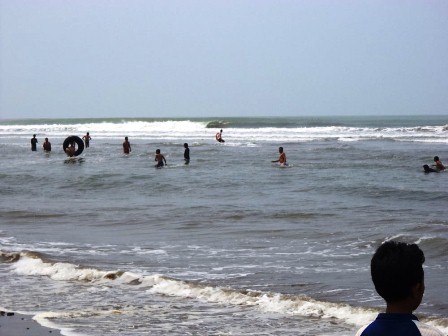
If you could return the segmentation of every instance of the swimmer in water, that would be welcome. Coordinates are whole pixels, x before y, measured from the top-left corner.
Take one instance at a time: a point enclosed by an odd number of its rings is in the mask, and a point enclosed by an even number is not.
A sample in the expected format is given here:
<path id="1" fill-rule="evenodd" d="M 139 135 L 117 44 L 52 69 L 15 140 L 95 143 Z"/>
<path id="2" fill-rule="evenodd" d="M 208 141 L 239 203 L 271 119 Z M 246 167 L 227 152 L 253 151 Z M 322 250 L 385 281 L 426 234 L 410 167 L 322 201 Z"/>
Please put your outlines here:
<path id="1" fill-rule="evenodd" d="M 75 157 L 76 150 L 74 142 L 73 142 L 68 146 L 70 147 L 67 147 L 65 151 L 67 155 L 67 156 L 71 157 Z"/>
<path id="2" fill-rule="evenodd" d="M 157 149 L 156 151 L 155 160 L 158 163 L 154 166 L 157 168 L 161 168 L 165 165 L 167 165 L 166 159 L 165 158 L 163 154 L 162 155 L 160 149 Z"/>
<path id="3" fill-rule="evenodd" d="M 188 165 L 190 161 L 190 150 L 188 146 L 188 143 L 184 143 L 184 149 L 185 147 L 184 156 L 185 164 Z"/>
<path id="4" fill-rule="evenodd" d="M 126 135 L 125 140 L 123 143 L 123 153 L 126 154 L 130 154 L 131 150 L 131 146 L 129 140 L 128 142 L 128 138 Z"/>
<path id="5" fill-rule="evenodd" d="M 281 164 L 279 165 L 286 166 L 287 164 L 286 159 L 286 155 L 283 150 L 283 147 L 279 147 L 279 151 L 280 155 L 278 160 L 273 160 L 272 163 L 280 162 L 279 163 Z"/>
<path id="6" fill-rule="evenodd" d="M 43 144 L 43 148 L 45 152 L 51 152 L 51 144 L 48 139 L 49 138 L 45 138 L 45 142 Z"/>
<path id="7" fill-rule="evenodd" d="M 218 142 L 222 142 L 222 143 L 226 142 L 222 139 L 222 134 L 223 130 L 221 128 L 220 132 L 216 133 L 216 139 Z"/>
<path id="8" fill-rule="evenodd" d="M 445 168 L 443 164 L 440 160 L 438 156 L 435 156 L 434 159 L 435 164 L 433 165 L 436 169 L 437 171 L 441 171 L 445 170 Z"/>

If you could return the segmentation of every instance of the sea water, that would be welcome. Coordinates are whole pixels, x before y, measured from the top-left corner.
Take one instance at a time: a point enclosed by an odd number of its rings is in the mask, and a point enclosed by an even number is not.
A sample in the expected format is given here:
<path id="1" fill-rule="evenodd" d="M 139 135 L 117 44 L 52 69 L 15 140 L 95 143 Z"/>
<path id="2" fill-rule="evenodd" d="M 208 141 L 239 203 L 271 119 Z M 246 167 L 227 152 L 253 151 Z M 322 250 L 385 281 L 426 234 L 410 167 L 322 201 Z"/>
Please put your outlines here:
<path id="1" fill-rule="evenodd" d="M 446 285 L 448 262 L 448 173 L 424 174 L 422 165 L 431 163 L 435 155 L 448 164 L 448 116 L 427 117 L 222 118 L 194 119 L 94 119 L 4 120 L 0 122 L 0 245 L 1 308 L 33 315 L 42 324 L 59 328 L 67 335 L 353 335 L 360 326 L 371 321 L 385 305 L 371 284 L 369 266 L 372 253 L 385 240 L 392 239 L 419 244 L 425 254 L 426 293 L 422 304 L 416 312 L 421 319 L 448 334 L 448 293 Z M 61 145 L 69 135 L 82 136 L 88 131 L 93 139 L 78 160 L 67 161 Z M 155 169 L 154 153 L 159 148 L 169 164 L 162 169 Z M 289 167 L 282 168 L 270 161 L 278 159 L 280 146 L 284 147 Z M 129 157 L 122 154 L 122 143 L 127 135 L 133 149 Z M 184 142 L 189 143 L 191 159 L 189 166 L 183 163 Z M 38 152 L 30 151 L 31 134 L 38 134 Z M 45 155 L 41 146 L 46 136 L 52 144 L 52 152 Z M 226 143 L 215 142 L 215 135 L 221 128 Z"/>

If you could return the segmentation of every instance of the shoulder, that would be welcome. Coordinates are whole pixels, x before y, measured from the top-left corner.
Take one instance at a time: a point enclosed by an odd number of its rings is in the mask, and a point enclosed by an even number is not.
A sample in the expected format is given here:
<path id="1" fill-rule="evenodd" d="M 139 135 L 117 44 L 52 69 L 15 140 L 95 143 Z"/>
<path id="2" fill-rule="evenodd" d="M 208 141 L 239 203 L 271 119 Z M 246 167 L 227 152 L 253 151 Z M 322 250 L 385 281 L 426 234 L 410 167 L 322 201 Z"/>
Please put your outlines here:
<path id="1" fill-rule="evenodd" d="M 422 323 L 418 321 L 414 321 L 422 336 L 443 336 L 443 334 L 437 329 L 429 325 Z"/>
<path id="2" fill-rule="evenodd" d="M 400 335 L 404 333 L 409 336 L 411 335 L 428 336 L 443 336 L 443 334 L 437 329 L 429 325 L 420 322 L 416 319 L 408 319 L 392 317 L 392 319 L 385 314 L 380 314 L 379 318 L 369 324 L 366 325 L 359 329 L 355 335 L 356 336 L 379 335 Z"/>
<path id="3" fill-rule="evenodd" d="M 355 335 L 356 336 L 360 336 L 369 325 L 370 324 L 368 324 L 364 326 L 359 329 Z"/>

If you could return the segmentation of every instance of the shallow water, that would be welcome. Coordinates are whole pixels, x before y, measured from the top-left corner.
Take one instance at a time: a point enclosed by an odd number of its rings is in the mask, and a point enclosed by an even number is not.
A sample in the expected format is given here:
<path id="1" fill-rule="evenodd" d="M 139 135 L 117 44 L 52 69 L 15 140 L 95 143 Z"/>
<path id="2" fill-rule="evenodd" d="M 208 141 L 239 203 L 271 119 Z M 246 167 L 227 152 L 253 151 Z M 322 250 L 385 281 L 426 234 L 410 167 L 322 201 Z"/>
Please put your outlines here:
<path id="1" fill-rule="evenodd" d="M 421 166 L 437 155 L 447 163 L 447 117 L 419 118 L 246 119 L 175 121 L 151 120 L 97 120 L 5 121 L 0 124 L 0 147 L 2 162 L 0 173 L 1 199 L 0 222 L 2 307 L 37 315 L 41 323 L 53 323 L 72 335 L 136 335 L 141 334 L 208 335 L 352 335 L 360 325 L 369 321 L 383 305 L 370 282 L 369 267 L 371 255 L 382 241 L 392 238 L 418 243 L 425 253 L 426 295 L 417 314 L 448 334 L 448 298 L 445 288 L 448 263 L 447 173 L 424 174 Z M 80 161 L 68 163 L 61 149 L 65 136 L 87 132 L 92 136 L 91 147 L 85 150 Z M 47 135 L 54 146 L 51 154 L 29 151 L 31 133 L 38 133 L 39 148 Z M 278 146 L 284 146 L 290 166 L 283 169 L 270 162 L 278 157 Z M 154 153 L 159 147 L 167 158 L 168 167 L 155 170 Z M 123 136 L 129 136 L 133 151 L 129 157 L 121 154 Z M 183 162 L 183 142 L 190 143 L 191 163 L 187 167 Z M 225 145 L 214 142 L 215 128 L 224 127 Z"/>

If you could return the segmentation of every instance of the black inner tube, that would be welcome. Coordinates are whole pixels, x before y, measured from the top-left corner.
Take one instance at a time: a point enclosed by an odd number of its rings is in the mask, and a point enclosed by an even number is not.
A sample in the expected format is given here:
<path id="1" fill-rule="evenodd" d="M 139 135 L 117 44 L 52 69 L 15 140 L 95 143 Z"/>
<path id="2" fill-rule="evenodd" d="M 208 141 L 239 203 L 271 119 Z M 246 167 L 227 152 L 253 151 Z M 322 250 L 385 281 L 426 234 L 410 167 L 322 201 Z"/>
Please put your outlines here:
<path id="1" fill-rule="evenodd" d="M 64 140 L 63 147 L 64 153 L 68 147 L 69 147 L 71 143 L 76 143 L 77 146 L 75 146 L 76 150 L 74 156 L 78 156 L 79 155 L 83 152 L 84 148 L 84 143 L 82 139 L 80 137 L 76 136 L 69 136 Z"/>
<path id="2" fill-rule="evenodd" d="M 425 173 L 436 172 L 436 173 L 440 171 L 437 170 L 429 167 L 429 165 L 423 165 L 423 166 Z"/>

